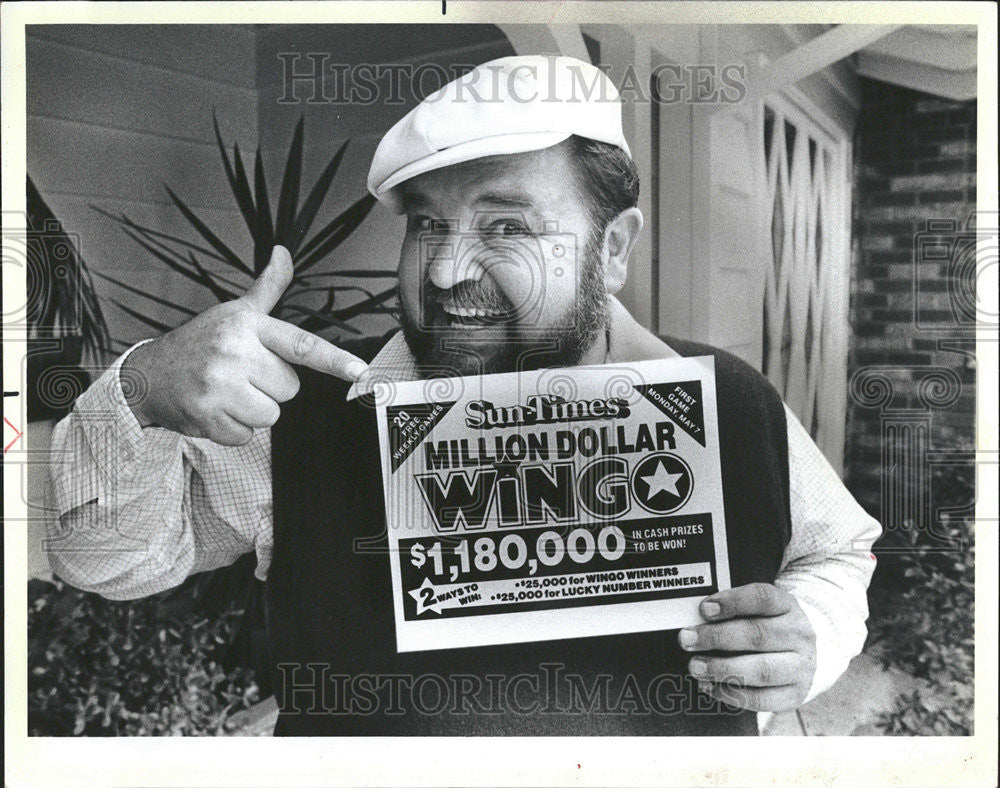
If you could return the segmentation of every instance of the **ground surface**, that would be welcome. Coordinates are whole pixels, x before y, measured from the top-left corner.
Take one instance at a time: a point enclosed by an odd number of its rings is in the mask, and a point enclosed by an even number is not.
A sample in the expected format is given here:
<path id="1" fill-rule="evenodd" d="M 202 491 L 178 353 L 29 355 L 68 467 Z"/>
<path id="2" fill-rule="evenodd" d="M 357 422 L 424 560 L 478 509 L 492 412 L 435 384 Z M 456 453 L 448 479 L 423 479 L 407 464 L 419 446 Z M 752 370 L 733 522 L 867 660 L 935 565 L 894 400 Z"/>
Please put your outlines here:
<path id="1" fill-rule="evenodd" d="M 852 661 L 848 669 L 833 687 L 796 711 L 777 714 L 764 722 L 763 734 L 771 736 L 839 736 L 854 735 L 863 736 L 882 735 L 875 723 L 879 715 L 892 709 L 898 697 L 914 689 L 919 683 L 917 679 L 894 668 L 887 669 L 880 660 L 862 653 Z M 232 721 L 238 726 L 232 735 L 243 736 L 270 736 L 278 715 L 276 701 L 271 697 L 250 709 L 233 716 Z"/>

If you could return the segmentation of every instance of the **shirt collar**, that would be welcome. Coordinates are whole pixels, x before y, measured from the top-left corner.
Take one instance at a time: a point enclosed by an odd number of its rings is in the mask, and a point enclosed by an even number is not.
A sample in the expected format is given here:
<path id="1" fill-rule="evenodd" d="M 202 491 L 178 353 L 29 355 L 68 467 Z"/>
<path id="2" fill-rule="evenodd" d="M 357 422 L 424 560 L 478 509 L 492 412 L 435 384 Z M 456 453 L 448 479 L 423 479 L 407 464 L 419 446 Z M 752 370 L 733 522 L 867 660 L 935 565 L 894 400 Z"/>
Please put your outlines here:
<path id="1" fill-rule="evenodd" d="M 622 363 L 678 357 L 678 353 L 639 324 L 613 295 L 609 300 L 609 347 L 606 363 Z M 349 389 L 347 399 L 351 400 L 368 393 L 379 382 L 403 382 L 421 379 L 416 361 L 401 332 L 397 332 L 378 353 L 369 365 L 367 373 Z"/>
<path id="2" fill-rule="evenodd" d="M 375 384 L 382 382 L 402 382 L 420 379 L 415 358 L 406 343 L 402 331 L 393 335 L 370 363 L 366 372 L 361 379 L 354 383 L 348 391 L 347 401 L 371 392 Z"/>

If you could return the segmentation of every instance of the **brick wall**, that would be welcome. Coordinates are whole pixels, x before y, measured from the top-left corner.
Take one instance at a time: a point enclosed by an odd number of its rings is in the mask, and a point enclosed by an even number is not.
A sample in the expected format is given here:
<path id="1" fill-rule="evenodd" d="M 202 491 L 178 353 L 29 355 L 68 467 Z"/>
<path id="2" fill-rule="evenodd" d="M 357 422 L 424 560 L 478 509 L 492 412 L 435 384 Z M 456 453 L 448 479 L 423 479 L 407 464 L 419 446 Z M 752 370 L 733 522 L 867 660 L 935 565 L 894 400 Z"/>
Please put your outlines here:
<path id="1" fill-rule="evenodd" d="M 976 102 L 954 102 L 874 81 L 864 81 L 862 111 L 855 140 L 854 244 L 851 319 L 854 338 L 849 363 L 850 392 L 846 454 L 846 482 L 861 502 L 889 530 L 914 526 L 925 528 L 941 517 L 942 493 L 930 482 L 969 471 L 974 443 L 975 384 L 974 339 L 974 217 L 976 193 Z"/>

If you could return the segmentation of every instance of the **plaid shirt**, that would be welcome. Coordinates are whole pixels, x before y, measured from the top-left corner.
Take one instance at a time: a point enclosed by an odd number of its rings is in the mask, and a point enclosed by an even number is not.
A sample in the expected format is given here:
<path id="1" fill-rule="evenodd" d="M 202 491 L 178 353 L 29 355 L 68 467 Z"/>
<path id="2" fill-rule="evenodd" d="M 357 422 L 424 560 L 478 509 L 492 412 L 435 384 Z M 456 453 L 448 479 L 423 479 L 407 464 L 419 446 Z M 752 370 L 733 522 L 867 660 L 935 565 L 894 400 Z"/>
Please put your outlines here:
<path id="1" fill-rule="evenodd" d="M 190 574 L 227 565 L 245 552 L 257 552 L 259 577 L 265 580 L 273 545 L 270 431 L 258 429 L 250 443 L 240 447 L 226 447 L 159 428 L 141 428 L 124 399 L 118 372 L 129 350 L 79 398 L 73 412 L 56 426 L 53 437 L 52 488 L 59 521 L 52 524 L 49 559 L 56 574 L 70 584 L 115 599 L 138 598 L 176 586 Z M 775 584 L 795 596 L 816 633 L 817 667 L 809 698 L 830 687 L 861 648 L 866 637 L 867 589 L 875 564 L 870 547 L 881 532 L 879 524 L 858 505 L 795 416 L 786 408 L 790 473 L 791 537 Z M 607 361 L 613 363 L 677 356 L 669 347 L 640 327 L 614 298 Z M 415 362 L 400 333 L 387 343 L 370 365 L 373 379 L 410 380 L 418 377 Z M 362 393 L 354 386 L 348 397 Z"/>

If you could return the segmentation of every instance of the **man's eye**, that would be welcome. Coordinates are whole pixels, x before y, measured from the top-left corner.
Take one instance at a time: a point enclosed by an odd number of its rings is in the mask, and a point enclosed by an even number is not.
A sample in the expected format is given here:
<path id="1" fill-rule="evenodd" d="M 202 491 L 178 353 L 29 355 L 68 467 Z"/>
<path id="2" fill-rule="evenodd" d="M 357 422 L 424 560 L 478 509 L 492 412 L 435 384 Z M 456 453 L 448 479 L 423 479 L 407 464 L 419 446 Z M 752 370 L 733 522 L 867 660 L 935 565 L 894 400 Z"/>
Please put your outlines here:
<path id="1" fill-rule="evenodd" d="M 529 231 L 523 222 L 513 219 L 502 219 L 493 222 L 487 226 L 487 234 L 493 236 L 513 237 L 526 235 Z"/>

